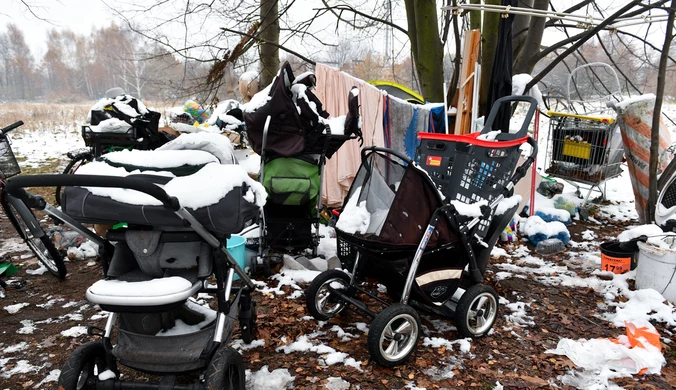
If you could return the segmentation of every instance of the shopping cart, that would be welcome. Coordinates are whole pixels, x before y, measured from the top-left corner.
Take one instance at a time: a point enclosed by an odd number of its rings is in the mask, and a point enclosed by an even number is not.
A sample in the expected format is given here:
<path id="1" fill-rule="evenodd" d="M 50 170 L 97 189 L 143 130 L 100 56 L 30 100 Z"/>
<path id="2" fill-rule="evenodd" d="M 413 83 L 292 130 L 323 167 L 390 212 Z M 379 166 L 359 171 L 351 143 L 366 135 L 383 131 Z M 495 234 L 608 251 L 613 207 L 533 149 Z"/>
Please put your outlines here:
<path id="1" fill-rule="evenodd" d="M 575 187 L 577 196 L 584 199 L 584 206 L 592 193 L 596 188 L 605 199 L 605 182 L 622 174 L 621 164 L 624 152 L 620 130 L 613 111 L 608 110 L 606 103 L 621 96 L 619 81 L 614 70 L 609 65 L 602 63 L 585 64 L 572 71 L 568 79 L 568 112 L 559 112 L 549 111 L 550 123 L 545 162 L 545 174 L 562 179 Z M 580 73 L 585 73 L 586 77 L 583 83 Z M 586 190 L 587 194 L 583 197 L 582 190 Z M 603 78 L 609 78 L 610 82 L 605 82 Z M 593 84 L 604 84 L 600 87 Z"/>

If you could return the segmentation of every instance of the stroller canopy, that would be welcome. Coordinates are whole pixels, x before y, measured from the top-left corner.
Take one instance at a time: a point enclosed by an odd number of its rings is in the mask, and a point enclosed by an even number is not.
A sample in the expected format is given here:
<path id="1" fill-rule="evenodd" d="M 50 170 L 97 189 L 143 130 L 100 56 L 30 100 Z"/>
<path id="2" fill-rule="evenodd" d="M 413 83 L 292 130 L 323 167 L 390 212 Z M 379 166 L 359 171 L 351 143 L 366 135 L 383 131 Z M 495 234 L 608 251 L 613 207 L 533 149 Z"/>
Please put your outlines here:
<path id="1" fill-rule="evenodd" d="M 416 166 L 384 152 L 373 150 L 362 152 L 362 163 L 343 205 L 343 210 L 336 225 L 337 230 L 348 240 L 355 239 L 378 244 L 385 248 L 417 247 L 435 210 L 442 205 L 442 199 L 436 188 L 425 172 Z M 430 245 L 434 246 L 456 242 L 458 238 L 452 234 L 445 219 L 441 218 L 437 225 L 437 229 L 430 239 Z"/>

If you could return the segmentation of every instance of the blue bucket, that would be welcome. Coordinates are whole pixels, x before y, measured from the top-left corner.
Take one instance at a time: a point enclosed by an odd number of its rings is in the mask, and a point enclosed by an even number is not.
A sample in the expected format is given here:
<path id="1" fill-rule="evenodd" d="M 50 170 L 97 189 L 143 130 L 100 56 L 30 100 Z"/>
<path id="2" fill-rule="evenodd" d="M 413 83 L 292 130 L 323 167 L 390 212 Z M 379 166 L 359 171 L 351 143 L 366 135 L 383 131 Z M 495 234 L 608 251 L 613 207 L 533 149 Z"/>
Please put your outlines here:
<path id="1" fill-rule="evenodd" d="M 247 240 L 245 237 L 238 235 L 233 234 L 227 241 L 227 249 L 230 254 L 243 270 L 245 268 L 246 252 L 246 247 L 245 247 Z M 234 280 L 238 280 L 239 276 L 235 273 Z"/>

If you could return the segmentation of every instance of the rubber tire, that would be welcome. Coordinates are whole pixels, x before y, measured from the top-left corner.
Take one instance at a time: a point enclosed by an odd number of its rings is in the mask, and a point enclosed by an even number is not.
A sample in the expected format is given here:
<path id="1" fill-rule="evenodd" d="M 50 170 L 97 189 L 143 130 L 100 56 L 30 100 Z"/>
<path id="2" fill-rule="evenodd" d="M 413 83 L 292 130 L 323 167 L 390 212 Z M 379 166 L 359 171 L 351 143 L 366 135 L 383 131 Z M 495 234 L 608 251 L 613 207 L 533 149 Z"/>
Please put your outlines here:
<path id="1" fill-rule="evenodd" d="M 251 317 L 243 323 L 241 316 L 239 320 L 242 340 L 247 344 L 249 344 L 254 340 L 257 333 L 257 321 L 256 302 L 251 298 Z"/>
<path id="2" fill-rule="evenodd" d="M 206 374 L 205 389 L 210 390 L 245 390 L 245 370 L 242 356 L 237 351 L 230 347 L 221 347 L 214 355 L 211 360 L 207 369 Z M 228 374 L 229 379 L 233 379 L 234 381 L 226 379 L 226 374 L 231 369 L 237 370 L 232 378 Z"/>
<path id="3" fill-rule="evenodd" d="M 49 264 L 41 257 L 45 255 L 38 254 L 39 251 L 33 247 L 35 244 L 29 241 L 21 224 L 22 222 L 26 226 L 28 226 L 23 220 L 21 216 L 11 204 L 4 198 L 2 204 L 6 216 L 7 216 L 18 234 L 25 242 L 41 263 L 55 276 L 60 279 L 64 279 L 67 273 L 67 269 L 61 254 L 56 248 L 48 236 L 45 233 L 40 239 L 53 263 L 54 264 Z M 31 209 L 31 213 L 35 219 L 35 217 Z"/>
<path id="4" fill-rule="evenodd" d="M 105 370 L 105 350 L 101 341 L 90 341 L 77 348 L 68 358 L 62 367 L 58 380 L 58 389 L 69 390 L 74 390 L 83 389 L 87 387 L 78 387 L 78 381 L 83 370 L 88 369 L 87 365 L 93 360 L 95 365 L 99 368 L 99 374 Z M 92 364 L 91 368 L 93 372 L 94 367 Z"/>
<path id="5" fill-rule="evenodd" d="M 330 280 L 335 279 L 340 279 L 344 282 L 345 286 L 348 286 L 350 282 L 350 278 L 347 274 L 340 270 L 332 269 L 323 272 L 316 276 L 307 288 L 305 292 L 306 298 L 306 305 L 309 312 L 314 318 L 320 321 L 325 321 L 330 319 L 341 312 L 347 307 L 347 303 L 343 303 L 343 307 L 339 309 L 333 314 L 329 315 L 319 310 L 316 305 L 316 299 L 320 289 Z"/>
<path id="6" fill-rule="evenodd" d="M 393 367 L 401 364 L 407 361 L 416 349 L 418 340 L 421 333 L 421 322 L 418 314 L 411 306 L 399 303 L 394 303 L 383 310 L 375 317 L 369 329 L 367 340 L 367 346 L 372 360 L 381 365 L 387 367 Z M 417 330 L 412 336 L 415 340 L 414 344 L 407 353 L 400 358 L 395 360 L 391 360 L 384 357 L 381 352 L 381 337 L 389 322 L 400 315 L 410 315 L 415 321 L 417 326 Z"/>
<path id="7" fill-rule="evenodd" d="M 75 156 L 67 165 L 64 170 L 62 174 L 66 175 L 73 174 L 76 169 L 85 164 L 89 162 L 93 161 L 93 155 L 90 153 L 84 153 Z M 61 186 L 56 186 L 55 191 L 55 203 L 60 206 L 61 206 L 62 195 Z M 74 169 L 75 165 L 82 161 L 86 161 L 79 165 Z"/>
<path id="8" fill-rule="evenodd" d="M 490 286 L 481 284 L 477 284 L 468 288 L 458 301 L 455 313 L 455 324 L 459 332 L 463 337 L 478 338 L 485 336 L 493 326 L 498 316 L 499 301 L 498 296 L 494 289 Z M 467 323 L 468 318 L 467 318 L 472 304 L 476 298 L 485 293 L 490 293 L 495 301 L 495 312 L 489 326 L 484 331 L 477 333 L 471 330 Z"/>
<path id="9" fill-rule="evenodd" d="M 668 182 L 671 178 L 676 172 L 676 158 L 672 159 L 658 179 L 657 184 L 657 188 L 658 194 L 662 191 Z"/>

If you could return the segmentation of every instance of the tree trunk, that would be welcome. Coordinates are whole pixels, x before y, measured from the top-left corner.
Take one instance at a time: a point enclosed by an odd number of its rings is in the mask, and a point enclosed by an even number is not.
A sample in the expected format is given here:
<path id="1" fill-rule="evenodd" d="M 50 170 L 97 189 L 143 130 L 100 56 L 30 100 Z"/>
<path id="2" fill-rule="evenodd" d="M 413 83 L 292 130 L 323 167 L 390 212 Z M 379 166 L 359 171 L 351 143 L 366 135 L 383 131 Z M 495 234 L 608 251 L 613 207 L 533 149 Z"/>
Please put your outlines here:
<path id="1" fill-rule="evenodd" d="M 279 24 L 278 0 L 260 0 L 260 14 L 261 24 L 259 37 L 266 41 L 279 44 L 280 29 Z M 262 42 L 259 45 L 259 54 L 262 68 L 259 79 L 259 88 L 262 89 L 271 83 L 279 68 L 279 48 L 273 45 Z"/>
<path id="2" fill-rule="evenodd" d="M 476 10 L 478 11 L 470 11 L 470 29 L 473 30 L 477 29 L 481 29 L 481 11 Z M 470 3 L 473 4 L 479 4 L 482 2 L 479 0 L 471 0 Z"/>
<path id="3" fill-rule="evenodd" d="M 527 36 L 529 31 L 528 29 L 530 21 L 530 16 L 526 15 L 515 15 L 513 23 L 512 31 L 513 43 L 513 58 L 517 58 L 521 51 L 524 45 Z M 522 0 L 518 3 L 520 7 L 533 7 L 533 0 Z"/>
<path id="4" fill-rule="evenodd" d="M 481 48 L 481 74 L 479 100 L 479 110 L 478 117 L 488 113 L 483 111 L 486 106 L 488 97 L 488 91 L 490 87 L 491 77 L 495 52 L 498 39 L 498 27 L 501 14 L 496 12 L 484 12 Z M 501 0 L 486 0 L 484 4 L 491 5 L 501 5 Z M 458 82 L 463 83 L 464 79 Z"/>
<path id="5" fill-rule="evenodd" d="M 443 101 L 443 48 L 439 36 L 436 0 L 405 0 L 408 28 L 408 33 L 422 94 L 427 101 L 438 102 Z"/>
<path id="6" fill-rule="evenodd" d="M 653 112 L 653 119 L 651 133 L 651 139 L 649 169 L 649 195 L 646 213 L 650 222 L 654 221 L 657 198 L 657 172 L 659 161 L 659 140 L 661 113 L 666 81 L 666 74 L 667 62 L 670 46 L 673 38 L 674 22 L 674 18 L 676 14 L 676 0 L 672 0 L 665 33 L 665 39 L 664 44 L 660 58 L 655 104 Z"/>
<path id="7" fill-rule="evenodd" d="M 526 73 L 531 74 L 536 63 L 536 54 L 539 52 L 545 26 L 546 18 L 542 17 L 530 17 L 528 29 L 522 49 L 517 57 L 515 57 L 514 70 L 514 74 Z M 539 10 L 547 10 L 549 5 L 549 0 L 534 0 L 533 4 L 533 8 Z"/>

